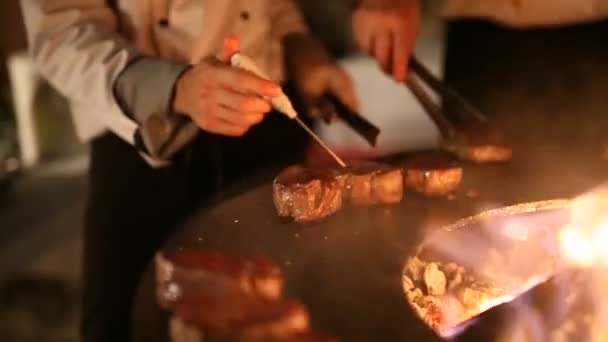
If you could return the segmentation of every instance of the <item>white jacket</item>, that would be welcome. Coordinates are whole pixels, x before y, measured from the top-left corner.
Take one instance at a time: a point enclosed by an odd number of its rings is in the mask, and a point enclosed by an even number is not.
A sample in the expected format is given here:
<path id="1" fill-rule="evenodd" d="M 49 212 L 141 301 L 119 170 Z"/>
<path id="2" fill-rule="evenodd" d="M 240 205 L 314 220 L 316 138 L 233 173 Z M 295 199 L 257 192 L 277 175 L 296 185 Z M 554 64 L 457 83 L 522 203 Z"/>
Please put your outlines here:
<path id="1" fill-rule="evenodd" d="M 175 80 L 187 66 L 217 52 L 226 36 L 233 34 L 239 35 L 243 51 L 255 60 L 276 79 L 281 80 L 283 75 L 281 40 L 288 33 L 307 31 L 305 25 L 293 0 L 21 0 L 31 53 L 41 74 L 70 101 L 77 133 L 81 139 L 87 141 L 109 130 L 131 144 L 136 144 L 137 129 L 149 122 L 149 126 L 142 134 L 145 143 L 155 135 L 167 135 L 167 125 L 158 124 L 169 114 L 169 101 Z M 119 90 L 123 94 L 115 94 L 119 77 L 123 80 Z M 127 103 L 118 103 L 120 98 Z"/>
<path id="2" fill-rule="evenodd" d="M 444 0 L 442 15 L 450 19 L 471 17 L 484 18 L 509 26 L 518 28 L 539 27 L 544 27 L 593 21 L 608 18 L 608 0 Z"/>

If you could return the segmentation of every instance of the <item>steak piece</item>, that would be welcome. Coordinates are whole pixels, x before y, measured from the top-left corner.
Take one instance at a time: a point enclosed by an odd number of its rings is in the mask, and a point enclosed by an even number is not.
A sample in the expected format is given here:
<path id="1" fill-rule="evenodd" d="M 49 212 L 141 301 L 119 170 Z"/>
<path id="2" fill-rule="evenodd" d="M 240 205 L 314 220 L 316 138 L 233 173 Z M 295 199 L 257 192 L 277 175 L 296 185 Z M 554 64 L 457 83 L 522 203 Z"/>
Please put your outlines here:
<path id="1" fill-rule="evenodd" d="M 294 333 L 287 336 L 264 336 L 256 337 L 242 336 L 237 333 L 231 336 L 212 336 L 212 342 L 338 342 L 338 339 L 324 335 L 312 330 Z M 172 342 L 203 342 L 210 340 L 208 335 L 206 340 L 205 335 L 201 329 L 191 323 L 187 323 L 175 316 L 170 319 L 170 334 Z"/>
<path id="2" fill-rule="evenodd" d="M 310 326 L 308 313 L 304 305 L 298 301 L 291 300 L 283 301 L 273 301 L 242 295 L 219 295 L 215 293 L 198 295 L 176 303 L 174 315 L 188 325 L 193 326 L 201 330 L 207 335 L 215 337 L 219 340 L 232 341 L 277 341 L 309 331 Z"/>
<path id="3" fill-rule="evenodd" d="M 404 162 L 403 173 L 406 187 L 418 193 L 429 196 L 444 196 L 456 190 L 462 181 L 463 173 L 463 169 L 457 164 L 456 160 L 447 153 L 436 152 L 422 154 L 416 155 Z"/>
<path id="4" fill-rule="evenodd" d="M 403 195 L 403 178 L 401 169 L 381 164 L 366 162 L 339 169 L 313 169 L 300 166 L 292 166 L 282 171 L 275 179 L 273 183 L 273 200 L 279 216 L 286 217 L 292 217 L 297 223 L 322 219 L 338 211 L 344 203 L 351 202 L 356 205 L 391 204 L 401 202 Z"/>
<path id="5" fill-rule="evenodd" d="M 512 159 L 512 148 L 504 142 L 503 135 L 499 132 L 494 130 L 486 125 L 471 125 L 467 126 L 462 126 L 457 128 L 457 137 L 452 141 L 446 141 L 443 145 L 446 150 L 457 155 L 461 159 L 479 163 L 484 163 L 505 162 Z"/>
<path id="6" fill-rule="evenodd" d="M 300 333 L 290 336 L 282 338 L 274 339 L 267 341 L 258 341 L 261 342 L 338 342 L 338 339 L 323 335 L 314 331 L 309 331 Z"/>
<path id="7" fill-rule="evenodd" d="M 305 332 L 310 328 L 309 317 L 308 313 L 304 305 L 296 301 L 287 301 L 283 302 L 278 302 L 270 304 L 265 304 L 257 306 L 257 310 L 252 314 L 251 318 L 243 322 L 240 328 L 239 341 L 268 341 L 273 339 L 288 338 L 296 334 Z"/>
<path id="8" fill-rule="evenodd" d="M 402 200 L 403 194 L 403 179 L 401 170 L 386 165 L 369 162 L 357 164 L 341 171 L 345 174 L 344 179 L 345 188 L 344 195 L 346 200 L 357 205 L 388 204 L 398 203 Z"/>
<path id="9" fill-rule="evenodd" d="M 157 299 L 160 305 L 167 309 L 185 296 L 193 295 L 199 292 L 207 292 L 222 289 L 222 293 L 229 291 L 241 291 L 249 295 L 273 300 L 281 297 L 283 286 L 283 277 L 279 266 L 271 260 L 263 257 L 255 256 L 244 256 L 230 255 L 215 251 L 187 250 L 176 252 L 159 252 L 156 256 Z"/>
<path id="10" fill-rule="evenodd" d="M 279 216 L 292 218 L 297 222 L 302 222 L 318 220 L 335 213 L 342 207 L 342 203 L 343 193 L 341 183 L 334 177 L 334 173 L 328 169 L 324 171 L 311 169 L 296 165 L 287 168 L 280 173 L 275 179 L 273 183 L 273 200 Z"/>

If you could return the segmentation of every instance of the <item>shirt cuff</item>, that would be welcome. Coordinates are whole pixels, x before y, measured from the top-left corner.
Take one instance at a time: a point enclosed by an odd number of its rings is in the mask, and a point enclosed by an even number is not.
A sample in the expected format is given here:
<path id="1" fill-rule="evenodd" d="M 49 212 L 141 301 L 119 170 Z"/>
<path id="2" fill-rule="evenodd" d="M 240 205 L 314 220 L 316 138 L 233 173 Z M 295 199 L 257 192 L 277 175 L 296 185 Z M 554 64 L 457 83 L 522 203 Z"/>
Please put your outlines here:
<path id="1" fill-rule="evenodd" d="M 155 159 L 165 160 L 169 159 L 182 148 L 193 140 L 198 134 L 198 130 L 194 130 L 190 127 L 182 132 L 188 125 L 184 125 L 184 120 L 189 120 L 185 116 L 173 113 L 172 105 L 176 80 L 191 66 L 151 57 L 142 57 L 131 62 L 118 77 L 114 86 L 114 96 L 124 114 L 139 124 L 136 134 L 135 140 L 139 142 L 136 146 L 144 153 Z"/>

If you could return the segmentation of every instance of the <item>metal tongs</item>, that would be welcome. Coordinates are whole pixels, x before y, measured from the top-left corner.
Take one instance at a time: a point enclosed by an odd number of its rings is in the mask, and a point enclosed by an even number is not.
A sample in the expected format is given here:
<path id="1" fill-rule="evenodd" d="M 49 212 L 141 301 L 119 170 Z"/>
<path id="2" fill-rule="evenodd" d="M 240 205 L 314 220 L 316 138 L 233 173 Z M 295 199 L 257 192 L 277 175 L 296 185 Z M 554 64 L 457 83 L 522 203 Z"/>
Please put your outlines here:
<path id="1" fill-rule="evenodd" d="M 450 141 L 454 139 L 458 133 L 449 117 L 445 115 L 440 105 L 434 102 L 433 97 L 425 90 L 429 88 L 442 98 L 444 103 L 457 112 L 461 119 L 478 123 L 487 123 L 488 118 L 466 100 L 456 91 L 433 75 L 415 56 L 410 61 L 410 77 L 405 83 L 410 90 L 439 129 L 440 133 L 445 140 Z M 341 119 L 352 129 L 367 141 L 371 146 L 375 146 L 380 132 L 379 128 L 370 122 L 358 113 L 354 112 L 333 95 L 326 95 L 316 108 L 324 118 L 337 117 Z"/>
<path id="2" fill-rule="evenodd" d="M 452 109 L 464 120 L 480 123 L 487 123 L 488 118 L 475 107 L 462 97 L 459 93 L 432 74 L 416 57 L 412 57 L 410 61 L 410 75 L 405 84 L 420 103 L 429 116 L 437 126 L 443 138 L 447 140 L 453 140 L 457 134 L 456 129 L 452 121 L 443 111 L 440 104 L 435 103 L 432 97 L 425 88 L 425 85 L 432 90 Z"/>
<path id="3" fill-rule="evenodd" d="M 335 96 L 332 94 L 326 94 L 317 106 L 316 110 L 318 110 L 323 118 L 328 122 L 334 117 L 339 118 L 355 132 L 363 138 L 372 146 L 376 146 L 378 136 L 380 133 L 380 129 L 360 114 L 352 110 Z"/>

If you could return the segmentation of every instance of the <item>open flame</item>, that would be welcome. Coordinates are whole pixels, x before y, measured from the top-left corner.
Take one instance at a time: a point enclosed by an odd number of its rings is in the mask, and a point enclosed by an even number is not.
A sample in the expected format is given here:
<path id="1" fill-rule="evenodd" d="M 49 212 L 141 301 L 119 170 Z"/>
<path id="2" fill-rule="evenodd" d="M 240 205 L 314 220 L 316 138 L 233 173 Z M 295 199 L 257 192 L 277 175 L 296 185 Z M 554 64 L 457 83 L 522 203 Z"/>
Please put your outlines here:
<path id="1" fill-rule="evenodd" d="M 558 234 L 558 239 L 562 258 L 568 263 L 584 267 L 593 267 L 599 261 L 601 257 L 599 254 L 593 234 L 584 234 L 575 227 L 568 225 L 561 229 Z"/>
<path id="2" fill-rule="evenodd" d="M 573 203 L 571 207 L 571 222 L 560 229 L 558 236 L 558 241 L 561 257 L 564 262 L 572 266 L 587 268 L 595 268 L 608 266 L 608 192 L 603 188 L 578 197 Z"/>
<path id="3" fill-rule="evenodd" d="M 528 280 L 519 288 L 512 292 L 492 298 L 488 298 L 478 303 L 477 307 L 475 309 L 468 312 L 469 317 L 457 317 L 461 320 L 452 322 L 452 325 L 444 327 L 440 332 L 441 337 L 450 339 L 457 336 L 467 329 L 470 325 L 475 323 L 475 319 L 480 315 L 489 310 L 499 305 L 511 302 L 522 294 L 547 280 L 550 276 L 550 274 L 546 274 L 542 275 L 536 276 Z M 443 313 L 448 316 L 452 316 L 450 312 Z"/>
<path id="4" fill-rule="evenodd" d="M 535 329 L 542 332 L 547 341 L 580 341 L 599 342 L 608 341 L 608 268 L 608 187 L 602 187 L 580 196 L 573 200 L 567 210 L 569 215 L 567 222 L 558 227 L 555 236 L 556 253 L 559 263 L 554 272 L 558 274 L 563 274 L 560 286 L 567 288 L 566 293 L 553 299 L 553 311 L 561 310 L 568 313 L 558 323 L 551 326 L 545 321 L 540 320 L 535 323 Z M 574 274 L 585 274 L 576 280 Z"/>
<path id="5" fill-rule="evenodd" d="M 571 267 L 587 270 L 590 274 L 582 291 L 587 291 L 593 302 L 592 317 L 589 317 L 588 331 L 589 335 L 588 340 L 594 342 L 608 341 L 608 301 L 608 187 L 604 186 L 581 196 L 574 201 L 571 207 L 571 221 L 558 232 L 558 243 L 561 257 L 564 263 Z"/>
<path id="6" fill-rule="evenodd" d="M 513 245 L 537 244 L 537 248 L 516 248 L 511 252 L 519 254 L 513 261 L 515 268 L 501 262 L 502 274 L 525 279 L 515 288 L 507 288 L 504 294 L 491 298 L 482 298 L 468 318 L 460 317 L 460 322 L 453 321 L 440 332 L 441 336 L 448 339 L 457 338 L 461 333 L 474 324 L 485 311 L 502 304 L 514 302 L 525 293 L 550 279 L 559 279 L 559 286 L 565 290 L 549 299 L 552 303 L 549 309 L 541 309 L 526 300 L 518 301 L 517 317 L 509 318 L 513 324 L 502 333 L 500 341 L 533 341 L 538 339 L 522 339 L 521 331 L 527 329 L 535 330 L 527 336 L 541 336 L 544 341 L 580 341 L 599 342 L 608 341 L 608 274 L 608 185 L 582 195 L 571 201 L 565 209 L 563 219 L 558 223 L 546 213 L 539 213 L 538 217 L 528 222 L 520 216 L 506 217 L 498 215 L 498 219 L 490 219 L 485 222 L 482 230 L 502 239 L 513 241 Z M 480 239 L 478 235 L 472 234 L 463 242 L 455 243 L 443 241 L 434 246 L 451 259 L 476 272 L 483 271 L 485 259 L 481 255 L 488 250 L 487 240 Z M 535 274 L 526 273 L 525 266 L 537 263 L 540 254 L 553 259 L 554 263 L 549 268 L 540 267 Z M 543 235 L 536 232 L 544 230 L 549 233 Z M 457 317 L 446 312 L 447 316 Z M 519 335 L 513 332 L 519 329 Z"/>

